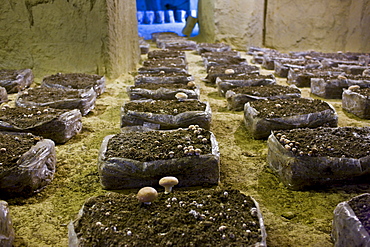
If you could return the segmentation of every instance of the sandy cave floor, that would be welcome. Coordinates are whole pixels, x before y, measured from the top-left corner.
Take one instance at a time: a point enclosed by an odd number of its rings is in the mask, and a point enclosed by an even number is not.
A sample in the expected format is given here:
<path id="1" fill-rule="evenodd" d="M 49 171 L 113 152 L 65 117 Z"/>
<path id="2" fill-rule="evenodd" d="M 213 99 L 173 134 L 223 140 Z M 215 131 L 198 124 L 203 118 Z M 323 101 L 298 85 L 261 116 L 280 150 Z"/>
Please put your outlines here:
<path id="1" fill-rule="evenodd" d="M 255 198 L 258 202 L 262 211 L 268 237 L 267 242 L 268 246 L 333 246 L 330 236 L 334 208 L 340 202 L 345 201 L 359 194 L 370 192 L 370 185 L 353 186 L 349 185 L 318 191 L 294 191 L 286 189 L 268 167 L 266 162 L 267 148 L 266 141 L 252 139 L 244 126 L 242 112 L 227 111 L 225 98 L 218 96 L 216 87 L 206 85 L 201 80 L 206 74 L 200 56 L 191 51 L 186 52 L 189 68 L 189 73 L 193 75 L 197 84 L 201 85 L 201 100 L 210 102 L 213 114 L 211 129 L 218 141 L 221 155 L 221 185 L 229 186 Z M 119 78 L 107 81 L 107 88 L 105 93 L 98 98 L 95 109 L 83 118 L 83 129 L 81 133 L 70 140 L 66 144 L 57 146 L 57 169 L 53 182 L 46 188 L 38 194 L 28 199 L 16 199 L 8 200 L 16 234 L 15 246 L 68 246 L 67 224 L 74 219 L 86 199 L 90 197 L 107 193 L 101 187 L 97 170 L 97 157 L 102 140 L 106 135 L 119 133 L 120 109 L 123 103 L 129 99 L 126 93 L 126 86 L 133 85 L 133 77 L 135 73 L 123 75 Z M 362 126 L 369 125 L 369 120 L 361 120 L 341 110 L 341 100 L 326 100 L 334 106 L 339 116 L 339 126 Z M 302 97 L 310 97 L 309 88 L 302 88 Z M 285 79 L 278 79 L 278 84 L 285 84 Z M 251 58 L 242 51 L 242 57 Z M 122 193 L 136 192 L 138 190 L 129 190 Z M 146 60 L 146 54 L 141 57 Z M 262 71 L 267 74 L 272 71 Z"/>

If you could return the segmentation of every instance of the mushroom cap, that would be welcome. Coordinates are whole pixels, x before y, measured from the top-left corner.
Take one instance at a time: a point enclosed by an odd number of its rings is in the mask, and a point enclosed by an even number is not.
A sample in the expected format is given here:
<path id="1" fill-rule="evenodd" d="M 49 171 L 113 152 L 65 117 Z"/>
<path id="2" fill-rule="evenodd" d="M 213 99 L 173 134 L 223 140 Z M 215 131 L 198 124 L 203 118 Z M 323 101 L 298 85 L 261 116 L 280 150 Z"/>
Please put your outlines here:
<path id="1" fill-rule="evenodd" d="M 164 186 L 164 187 L 167 186 L 172 186 L 177 185 L 179 181 L 178 180 L 176 177 L 170 176 L 166 176 L 168 177 L 164 177 L 159 180 L 159 185 Z"/>
<path id="2" fill-rule="evenodd" d="M 189 98 L 188 97 L 188 95 L 187 94 L 182 92 L 177 92 L 179 93 L 176 93 L 175 97 L 177 98 L 175 99 L 182 100 Z"/>
<path id="3" fill-rule="evenodd" d="M 224 73 L 227 74 L 233 74 L 236 72 L 232 69 L 226 69 Z"/>
<path id="4" fill-rule="evenodd" d="M 187 86 L 191 87 L 195 87 L 196 85 L 194 81 L 189 81 L 187 84 Z"/>
<path id="5" fill-rule="evenodd" d="M 137 194 L 137 199 L 141 202 L 146 203 L 154 201 L 157 198 L 158 194 L 158 193 L 154 188 L 150 187 L 144 187 L 140 189 Z"/>
<path id="6" fill-rule="evenodd" d="M 358 85 L 351 85 L 353 86 L 349 86 L 348 89 L 348 90 L 352 90 L 351 91 L 356 89 L 360 89 L 360 86 Z"/>

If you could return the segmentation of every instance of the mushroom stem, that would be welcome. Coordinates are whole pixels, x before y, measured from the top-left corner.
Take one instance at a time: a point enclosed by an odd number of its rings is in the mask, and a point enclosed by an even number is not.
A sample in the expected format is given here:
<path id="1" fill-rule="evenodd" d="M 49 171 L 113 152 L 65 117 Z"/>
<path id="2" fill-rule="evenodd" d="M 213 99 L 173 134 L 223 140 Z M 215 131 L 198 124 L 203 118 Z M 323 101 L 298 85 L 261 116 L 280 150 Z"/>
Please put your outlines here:
<path id="1" fill-rule="evenodd" d="M 163 186 L 165 188 L 165 192 L 163 193 L 168 194 L 172 191 L 172 187 L 178 184 L 178 179 L 175 177 L 170 176 L 168 177 L 164 177 L 159 181 L 159 185 Z"/>
<path id="2" fill-rule="evenodd" d="M 166 191 L 163 193 L 168 194 L 172 191 L 172 186 L 164 186 L 165 190 Z"/>

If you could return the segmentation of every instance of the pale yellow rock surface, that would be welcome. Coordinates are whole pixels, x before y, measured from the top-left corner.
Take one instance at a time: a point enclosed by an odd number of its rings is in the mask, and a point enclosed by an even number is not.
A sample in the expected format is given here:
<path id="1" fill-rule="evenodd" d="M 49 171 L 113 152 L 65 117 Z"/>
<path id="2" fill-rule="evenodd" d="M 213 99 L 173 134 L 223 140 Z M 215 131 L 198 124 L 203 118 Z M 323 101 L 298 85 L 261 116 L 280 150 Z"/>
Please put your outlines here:
<path id="1" fill-rule="evenodd" d="M 136 5 L 128 1 L 108 0 L 110 1 L 78 0 L 69 1 L 61 0 L 10 0 L 1 2 L 0 13 L 0 68 L 9 69 L 16 69 L 31 68 L 37 80 L 48 74 L 59 72 L 72 72 L 104 74 L 114 77 L 134 69 L 137 62 L 139 54 L 136 12 Z"/>
<path id="2" fill-rule="evenodd" d="M 200 0 L 198 6 L 200 31 L 199 40 L 203 40 L 205 42 L 226 42 L 236 49 L 245 50 L 247 46 L 262 46 L 263 28 L 264 1 L 256 0 L 237 0 L 233 1 L 207 0 Z"/>
<path id="3" fill-rule="evenodd" d="M 220 0 L 199 0 L 198 11 L 200 34 L 196 39 L 202 42 L 225 42 L 237 49 L 245 50 L 250 46 L 264 46 L 274 48 L 283 52 L 315 49 L 314 50 L 327 52 L 344 51 L 361 52 L 370 52 L 370 8 L 369 0 L 352 0 L 344 1 L 330 0 L 326 1 L 304 0 L 283 0 L 279 1 L 241 0 L 230 1 Z"/>
<path id="4" fill-rule="evenodd" d="M 304 0 L 281 0 L 277 1 L 268 1 L 266 14 L 266 27 L 265 46 L 272 47 L 281 51 L 293 51 L 313 49 L 319 51 L 331 52 L 340 51 L 365 52 L 370 52 L 370 45 L 369 41 L 370 33 L 370 6 L 368 0 L 354 0 L 342 1 L 330 0 L 326 1 Z"/>

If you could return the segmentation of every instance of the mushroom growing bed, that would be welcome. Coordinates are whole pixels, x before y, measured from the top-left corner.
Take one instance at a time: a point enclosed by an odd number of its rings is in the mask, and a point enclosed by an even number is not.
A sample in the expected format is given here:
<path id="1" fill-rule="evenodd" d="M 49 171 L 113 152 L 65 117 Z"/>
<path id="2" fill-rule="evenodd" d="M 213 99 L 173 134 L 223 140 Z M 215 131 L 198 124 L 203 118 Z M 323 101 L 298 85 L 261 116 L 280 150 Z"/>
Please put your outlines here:
<path id="1" fill-rule="evenodd" d="M 217 247 L 226 246 L 266 246 L 266 233 L 262 216 L 258 203 L 251 197 L 245 195 L 234 189 L 207 189 L 191 191 L 175 190 L 169 194 L 159 192 L 158 198 L 150 204 L 140 204 L 134 194 L 125 195 L 114 193 L 89 198 L 85 203 L 76 219 L 69 226 L 69 246 L 73 247 L 82 246 L 148 246 L 149 241 L 151 246 L 213 246 Z"/>
<path id="2" fill-rule="evenodd" d="M 187 70 L 187 65 L 185 59 L 178 57 L 169 57 L 167 58 L 154 58 L 143 61 L 143 68 L 154 68 L 152 67 L 158 68 L 156 67 L 160 68 L 164 67 L 165 68 L 173 68 L 171 67 L 178 68 L 182 68 Z"/>
<path id="3" fill-rule="evenodd" d="M 223 43 L 198 43 L 196 49 L 196 50 L 198 54 L 202 54 L 208 52 L 222 52 L 231 51 L 231 46 L 227 44 Z"/>
<path id="4" fill-rule="evenodd" d="M 267 138 L 270 135 L 271 131 L 278 130 L 282 130 L 300 128 L 314 128 L 324 126 L 336 127 L 338 122 L 338 117 L 334 108 L 328 103 L 319 99 L 299 98 L 292 98 L 288 99 L 262 100 L 251 101 L 244 105 L 244 122 L 248 130 L 254 138 L 259 139 Z"/>
<path id="5" fill-rule="evenodd" d="M 173 50 L 167 49 L 160 49 L 158 50 L 153 50 L 148 52 L 147 56 L 149 59 L 156 58 L 174 58 L 178 57 L 183 58 L 186 62 L 186 57 L 185 52 L 180 50 L 176 50 L 172 49 Z"/>
<path id="6" fill-rule="evenodd" d="M 339 127 L 335 128 L 325 127 L 321 127 L 314 129 L 299 129 L 275 131 L 269 136 L 267 162 L 282 182 L 290 189 L 297 190 L 337 184 L 354 183 L 360 183 L 362 179 L 370 174 L 370 128 L 366 127 Z"/>
<path id="7" fill-rule="evenodd" d="M 203 57 L 203 61 L 205 68 L 207 72 L 209 71 L 211 67 L 218 66 L 222 65 L 220 66 L 234 65 L 245 66 L 249 64 L 245 58 L 229 56 L 224 56 L 226 57 L 220 56 L 222 57 L 209 57 L 207 58 Z"/>
<path id="8" fill-rule="evenodd" d="M 370 88 L 351 87 L 347 90 L 344 90 L 342 96 L 342 108 L 348 112 L 353 114 L 363 119 L 370 119 Z"/>
<path id="9" fill-rule="evenodd" d="M 226 92 L 229 90 L 240 87 L 251 86 L 256 86 L 269 85 L 276 84 L 276 82 L 275 78 L 272 74 L 266 75 L 261 75 L 256 73 L 252 73 L 250 74 L 246 74 L 238 75 L 231 77 L 216 78 L 216 83 L 218 90 L 220 96 L 225 96 Z"/>
<path id="10" fill-rule="evenodd" d="M 32 83 L 34 78 L 33 73 L 31 69 L 24 69 L 20 70 L 0 70 L 0 86 L 5 88 L 6 89 L 8 94 L 12 93 L 16 93 L 25 89 L 29 87 Z"/>
<path id="11" fill-rule="evenodd" d="M 6 201 L 0 200 L 0 246 L 9 247 L 13 246 L 13 242 L 15 238 L 15 232 L 13 226 L 9 208 L 8 204 Z"/>
<path id="12" fill-rule="evenodd" d="M 203 128 L 208 129 L 210 128 L 211 118 L 212 115 L 210 106 L 208 102 L 202 102 L 198 100 L 187 99 L 183 100 L 150 100 L 138 100 L 127 102 L 121 107 L 121 127 L 130 126 L 140 126 L 149 127 L 155 129 L 172 129 L 190 126 L 188 125 L 196 124 Z"/>
<path id="13" fill-rule="evenodd" d="M 137 86 L 127 86 L 127 92 L 130 100 L 141 100 L 145 99 L 164 100 L 176 100 L 176 93 L 185 93 L 188 99 L 199 99 L 200 93 L 200 89 L 196 86 L 194 82 L 190 82 L 187 84 L 177 84 L 167 83 L 163 84 L 153 83 L 142 84 Z"/>
<path id="14" fill-rule="evenodd" d="M 43 108 L 44 107 L 32 108 L 14 107 L 16 108 L 3 107 L 0 111 L 0 131 L 29 132 L 50 139 L 57 143 L 64 143 L 80 132 L 82 129 L 82 116 L 80 111 L 76 109 L 72 110 L 65 109 Z"/>
<path id="15" fill-rule="evenodd" d="M 97 98 L 96 92 L 92 88 L 87 90 L 75 89 L 54 88 L 42 87 L 37 87 L 33 88 L 30 88 L 24 91 L 18 93 L 16 100 L 16 105 L 22 107 L 47 107 L 61 109 L 76 109 L 80 110 L 83 116 L 88 114 L 95 106 L 96 96 Z"/>
<path id="16" fill-rule="evenodd" d="M 328 99 L 341 99 L 342 97 L 343 89 L 347 88 L 350 86 L 357 85 L 364 88 L 366 87 L 370 87 L 370 76 L 355 75 L 351 75 L 345 74 L 347 75 L 331 76 L 323 76 L 319 78 L 311 78 L 311 93 L 323 98 Z"/>
<path id="17" fill-rule="evenodd" d="M 182 71 L 183 72 L 171 72 L 159 71 L 155 73 L 141 74 L 135 76 L 134 81 L 136 86 L 143 84 L 149 83 L 162 84 L 186 84 L 191 81 L 195 81 L 194 80 L 193 76 L 192 76 L 186 72 Z"/>
<path id="18" fill-rule="evenodd" d="M 42 86 L 46 87 L 55 88 L 74 89 L 78 89 L 89 90 L 91 87 L 95 91 L 97 96 L 101 95 L 105 90 L 105 78 L 104 76 L 84 74 L 85 73 L 65 73 L 67 74 L 60 73 L 56 73 L 58 74 L 51 75 L 44 78 L 42 82 Z"/>
<path id="19" fill-rule="evenodd" d="M 227 101 L 229 110 L 242 111 L 246 103 L 251 102 L 257 100 L 273 100 L 280 99 L 301 98 L 301 92 L 298 88 L 294 87 L 280 85 L 270 84 L 266 84 L 268 85 L 238 87 L 227 91 L 225 96 Z"/>
<path id="20" fill-rule="evenodd" d="M 259 73 L 259 69 L 257 66 L 249 65 L 243 65 L 243 66 L 233 64 L 235 65 L 220 65 L 212 66 L 209 70 L 207 75 L 205 78 L 206 81 L 212 84 L 215 84 L 217 78 L 222 78 L 220 79 L 227 78 L 232 78 L 238 75 L 244 74 Z"/>
<path id="21" fill-rule="evenodd" d="M 352 198 L 348 201 L 345 201 L 338 204 L 334 211 L 333 227 L 332 234 L 331 234 L 334 241 L 334 247 L 370 246 L 370 193 L 366 193 Z"/>
<path id="22" fill-rule="evenodd" d="M 282 59 L 280 60 L 278 59 L 274 61 L 274 67 L 275 73 L 277 76 L 287 78 L 289 70 L 292 69 L 297 68 L 301 68 L 312 69 L 317 68 L 321 66 L 320 62 L 315 60 L 299 59 Z"/>
<path id="23" fill-rule="evenodd" d="M 123 133 L 106 136 L 100 148 L 98 166 L 101 183 L 105 189 L 112 189 L 135 188 L 145 186 L 156 186 L 157 182 L 161 177 L 169 175 L 176 176 L 179 180 L 179 186 L 186 186 L 217 185 L 219 178 L 219 153 L 217 141 L 212 133 L 195 125 L 193 125 L 186 129 L 166 130 L 168 131 L 156 130 L 151 130 L 144 128 L 125 129 Z"/>
<path id="24" fill-rule="evenodd" d="M 49 184 L 50 184 L 54 176 L 56 163 L 55 143 L 49 139 L 44 139 L 40 136 L 36 136 L 30 133 L 0 132 L 0 193 L 4 197 L 29 196 L 39 191 Z"/>
<path id="25" fill-rule="evenodd" d="M 170 39 L 158 40 L 157 38 L 156 44 L 157 42 L 157 47 L 163 49 L 168 49 L 179 50 L 183 51 L 196 50 L 197 46 L 197 43 L 194 41 L 186 39 L 186 38 L 181 37 L 179 38 Z"/>
<path id="26" fill-rule="evenodd" d="M 314 69 L 296 68 L 290 68 L 287 77 L 287 83 L 292 85 L 296 85 L 298 87 L 310 87 L 311 85 L 311 78 L 316 78 L 321 77 L 326 75 L 328 76 L 330 75 L 337 76 L 344 73 L 344 71 L 340 69 L 336 68 L 321 69 L 319 68 Z"/>

